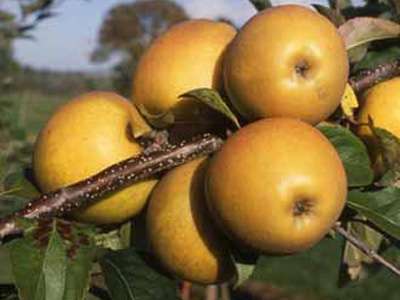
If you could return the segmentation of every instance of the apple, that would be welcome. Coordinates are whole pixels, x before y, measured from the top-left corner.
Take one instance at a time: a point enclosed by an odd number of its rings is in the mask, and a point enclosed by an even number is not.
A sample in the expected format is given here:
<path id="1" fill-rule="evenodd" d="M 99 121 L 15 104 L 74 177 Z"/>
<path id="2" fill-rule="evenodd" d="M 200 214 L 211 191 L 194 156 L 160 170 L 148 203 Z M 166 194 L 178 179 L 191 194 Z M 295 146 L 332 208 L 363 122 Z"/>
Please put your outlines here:
<path id="1" fill-rule="evenodd" d="M 235 269 L 228 248 L 214 226 L 207 210 L 204 194 L 204 175 L 206 163 L 205 159 L 198 159 L 180 166 L 167 173 L 156 186 L 149 201 L 146 222 L 148 239 L 154 254 L 166 269 L 180 279 L 203 284 L 212 284 L 231 279 L 235 274 Z"/>
<path id="2" fill-rule="evenodd" d="M 36 180 L 41 190 L 47 192 L 75 183 L 99 172 L 111 165 L 128 158 L 139 154 L 142 150 L 139 144 L 135 141 L 135 137 L 150 129 L 132 104 L 127 100 L 111 92 L 91 92 L 80 96 L 66 103 L 55 112 L 41 131 L 35 145 L 33 159 L 33 167 Z M 137 183 L 118 192 L 111 194 L 99 202 L 79 211 L 75 216 L 80 221 L 100 224 L 117 223 L 123 222 L 139 212 L 143 207 L 156 181 L 152 179 Z"/>
<path id="3" fill-rule="evenodd" d="M 322 239 L 338 218 L 344 206 L 347 192 L 347 180 L 343 164 L 334 147 L 322 133 L 310 125 L 299 120 L 287 118 L 272 118 L 257 121 L 242 128 L 232 135 L 210 161 L 206 176 L 206 193 L 209 209 L 220 226 L 233 241 L 261 253 L 288 254 L 304 250 L 312 246 Z"/>
<path id="4" fill-rule="evenodd" d="M 374 86 L 365 92 L 360 102 L 360 109 L 357 116 L 357 120 L 360 125 L 358 126 L 357 133 L 366 143 L 370 152 L 374 171 L 377 176 L 383 175 L 384 167 L 381 154 L 380 153 L 378 142 L 368 126 L 369 118 L 371 118 L 375 127 L 386 129 L 399 138 L 400 138 L 400 77 L 395 78 L 382 82 Z"/>
<path id="5" fill-rule="evenodd" d="M 133 89 L 132 96 L 133 102 L 152 124 L 159 127 L 170 125 L 174 121 L 166 120 L 170 111 L 174 109 L 173 115 L 177 122 L 191 121 L 198 118 L 207 120 L 210 109 L 206 106 L 191 101 L 190 105 L 185 105 L 188 100 L 180 101 L 180 95 L 197 88 L 214 88 L 221 91 L 223 85 L 222 74 L 222 58 L 226 47 L 236 34 L 236 29 L 226 23 L 202 19 L 181 22 L 173 26 L 153 42 L 140 59 L 133 78 Z"/>
<path id="6" fill-rule="evenodd" d="M 282 5 L 262 11 L 249 20 L 239 32 L 227 49 L 224 64 L 224 77 L 227 93 L 234 107 L 245 117 L 250 120 L 254 120 L 266 117 L 287 117 L 298 118 L 311 124 L 316 124 L 330 116 L 338 106 L 345 89 L 349 71 L 348 59 L 344 43 L 336 28 L 325 17 L 306 7 L 297 5 Z"/>

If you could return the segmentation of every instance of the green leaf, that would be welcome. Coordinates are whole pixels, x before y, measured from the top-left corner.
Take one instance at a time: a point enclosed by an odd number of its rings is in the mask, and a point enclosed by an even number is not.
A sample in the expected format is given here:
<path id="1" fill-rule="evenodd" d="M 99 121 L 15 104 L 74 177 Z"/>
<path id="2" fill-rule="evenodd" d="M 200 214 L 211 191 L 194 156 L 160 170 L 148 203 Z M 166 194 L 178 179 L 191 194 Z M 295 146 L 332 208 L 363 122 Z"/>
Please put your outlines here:
<path id="1" fill-rule="evenodd" d="M 383 175 L 378 183 L 381 186 L 400 186 L 400 141 L 397 137 L 387 130 L 381 128 L 375 127 L 371 124 L 371 128 L 375 137 L 377 138 L 378 142 L 378 149 L 381 155 L 383 166 Z"/>
<path id="2" fill-rule="evenodd" d="M 367 44 L 373 41 L 378 40 L 400 37 L 400 25 L 396 23 L 391 21 L 378 18 L 366 17 L 357 17 L 352 19 L 351 19 L 339 27 L 339 31 L 343 38 L 347 49 L 348 50 L 352 49 L 361 45 Z"/>
<path id="3" fill-rule="evenodd" d="M 221 113 L 229 119 L 239 128 L 241 127 L 237 118 L 227 105 L 218 92 L 212 89 L 206 88 L 199 88 L 201 89 L 196 89 L 183 94 L 178 97 L 185 98 L 192 98 L 197 100 L 207 105 L 213 109 Z"/>
<path id="4" fill-rule="evenodd" d="M 367 44 L 363 44 L 363 45 L 358 46 L 348 50 L 348 57 L 350 62 L 352 63 L 356 63 L 363 59 L 366 55 L 368 50 L 368 46 Z"/>
<path id="5" fill-rule="evenodd" d="M 348 180 L 349 187 L 366 186 L 372 183 L 373 179 L 373 175 L 367 150 L 362 141 L 349 130 L 341 126 L 336 125 L 328 126 L 322 125 L 317 128 L 327 137 L 337 150 L 340 157 L 341 158 L 345 168 Z"/>
<path id="6" fill-rule="evenodd" d="M 3 182 L 6 176 L 8 170 L 7 169 L 7 160 L 4 154 L 0 152 L 0 193 L 3 189 Z"/>
<path id="7" fill-rule="evenodd" d="M 14 282 L 13 276 L 12 273 L 12 268 L 11 263 L 9 257 L 9 250 L 4 246 L 0 246 L 0 270 L 1 268 L 0 275 L 0 285 L 9 284 L 13 284 Z"/>
<path id="8" fill-rule="evenodd" d="M 175 281 L 160 273 L 148 263 L 149 261 L 144 254 L 139 252 L 133 248 L 110 252 L 103 257 L 100 262 L 109 292 L 110 292 L 112 299 L 125 300 L 177 300 L 177 286 Z"/>
<path id="9" fill-rule="evenodd" d="M 59 220 L 55 220 L 52 222 L 44 221 L 31 230 L 27 231 L 24 238 L 15 240 L 8 244 L 15 280 L 21 300 L 84 300 L 87 293 L 89 281 L 89 276 L 95 249 L 91 240 L 91 230 L 86 228 Z"/>
<path id="10" fill-rule="evenodd" d="M 257 281 L 263 281 L 288 292 L 295 293 L 295 295 L 301 299 L 347 299 L 345 298 L 337 298 L 331 297 L 331 293 L 337 292 L 337 280 L 341 258 L 341 250 L 343 246 L 342 238 L 334 239 L 325 238 L 315 246 L 308 250 L 303 252 L 291 255 L 279 256 L 272 256 L 262 255 L 258 260 L 253 274 L 250 278 Z M 303 293 L 307 293 L 303 297 L 299 296 Z"/>
<path id="11" fill-rule="evenodd" d="M 400 238 L 400 189 L 394 187 L 390 187 L 374 192 L 364 192 L 357 190 L 350 191 L 348 195 L 347 205 L 365 217 L 383 231 L 399 240 Z"/>
<path id="12" fill-rule="evenodd" d="M 97 247 L 99 247 L 112 250 L 120 250 L 124 248 L 121 238 L 119 230 L 113 230 L 105 233 L 97 234 L 95 237 L 95 243 Z"/>
<path id="13" fill-rule="evenodd" d="M 353 71 L 356 72 L 367 69 L 374 69 L 380 65 L 386 63 L 388 63 L 400 58 L 400 47 L 390 47 L 380 51 L 369 51 L 362 60 L 353 67 Z"/>
<path id="14" fill-rule="evenodd" d="M 7 191 L 1 194 L 0 197 L 0 218 L 4 217 L 18 210 L 24 208 L 25 204 L 29 202 L 29 199 L 23 197 L 6 194 L 8 192 Z"/>
<path id="15" fill-rule="evenodd" d="M 271 1 L 267 0 L 250 0 L 250 1 L 258 11 L 264 10 L 264 9 L 272 7 L 272 5 Z"/>
<path id="16" fill-rule="evenodd" d="M 236 262 L 235 267 L 236 265 L 237 275 L 237 279 L 235 283 L 235 286 L 239 286 L 241 285 L 251 277 L 255 268 L 255 264 L 250 264 L 240 263 Z"/>
<path id="17" fill-rule="evenodd" d="M 4 187 L 6 191 L 13 191 L 9 194 L 26 198 L 33 198 L 39 196 L 40 194 L 39 190 L 36 187 L 31 181 L 31 179 L 28 179 L 28 171 L 32 170 L 20 167 L 13 172 L 9 173 L 3 182 Z"/>

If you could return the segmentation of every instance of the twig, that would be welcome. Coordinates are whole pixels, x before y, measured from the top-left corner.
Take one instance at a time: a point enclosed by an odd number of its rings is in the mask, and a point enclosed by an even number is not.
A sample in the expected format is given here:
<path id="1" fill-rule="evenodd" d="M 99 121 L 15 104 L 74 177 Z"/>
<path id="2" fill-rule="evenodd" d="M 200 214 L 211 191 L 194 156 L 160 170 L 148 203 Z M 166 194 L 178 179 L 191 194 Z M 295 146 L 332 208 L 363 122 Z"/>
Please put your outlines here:
<path id="1" fill-rule="evenodd" d="M 394 60 L 394 61 L 387 63 L 379 65 L 377 68 L 369 70 L 364 70 L 355 76 L 354 76 L 349 79 L 349 83 L 354 90 L 356 94 L 359 94 L 376 84 L 385 80 L 387 80 L 400 75 L 400 60 Z"/>
<path id="2" fill-rule="evenodd" d="M 191 282 L 187 281 L 183 281 L 181 287 L 181 299 L 184 300 L 190 300 L 191 298 L 191 292 L 192 286 Z"/>
<path id="3" fill-rule="evenodd" d="M 400 276 L 400 269 L 398 268 L 390 262 L 381 256 L 375 251 L 369 248 L 366 244 L 350 233 L 344 228 L 340 226 L 340 223 L 337 223 L 333 228 L 338 234 L 342 235 L 345 239 L 351 243 L 357 248 L 367 255 L 369 257 L 381 264 L 397 275 Z"/>
<path id="4" fill-rule="evenodd" d="M 218 298 L 218 285 L 208 285 L 205 290 L 205 295 L 204 299 L 207 300 L 217 300 Z"/>
<path id="5" fill-rule="evenodd" d="M 178 145 L 169 145 L 159 151 L 145 152 L 138 156 L 130 158 L 107 168 L 94 176 L 74 184 L 43 195 L 31 201 L 21 210 L 5 218 L 0 220 L 0 242 L 7 236 L 21 233 L 21 229 L 17 225 L 16 218 L 20 217 L 29 218 L 45 218 L 61 216 L 88 205 L 97 201 L 102 197 L 107 194 L 157 174 L 162 171 L 170 169 L 198 157 L 210 154 L 218 150 L 223 143 L 222 139 L 209 134 L 205 134 L 188 142 L 184 141 Z"/>
<path id="6" fill-rule="evenodd" d="M 270 1 L 268 0 L 250 0 L 250 1 L 253 5 L 258 11 L 261 11 L 272 6 Z"/>

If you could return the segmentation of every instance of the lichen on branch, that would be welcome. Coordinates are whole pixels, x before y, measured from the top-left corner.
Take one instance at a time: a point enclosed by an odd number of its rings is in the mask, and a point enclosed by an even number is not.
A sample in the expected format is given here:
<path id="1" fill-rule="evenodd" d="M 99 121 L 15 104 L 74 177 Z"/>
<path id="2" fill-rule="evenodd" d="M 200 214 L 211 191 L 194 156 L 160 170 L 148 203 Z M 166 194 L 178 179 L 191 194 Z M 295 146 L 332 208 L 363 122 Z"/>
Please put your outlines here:
<path id="1" fill-rule="evenodd" d="M 0 241 L 4 239 L 6 236 L 21 233 L 21 229 L 17 225 L 16 218 L 22 217 L 32 219 L 58 217 L 70 213 L 97 201 L 107 194 L 123 188 L 134 183 L 154 176 L 161 172 L 172 168 L 199 157 L 211 154 L 219 149 L 223 142 L 219 137 L 209 134 L 205 134 L 188 141 L 183 141 L 178 145 L 167 144 L 162 148 L 156 151 L 146 151 L 140 155 L 133 157 L 111 166 L 91 177 L 74 184 L 43 195 L 31 201 L 21 210 L 1 220 L 0 221 Z"/>

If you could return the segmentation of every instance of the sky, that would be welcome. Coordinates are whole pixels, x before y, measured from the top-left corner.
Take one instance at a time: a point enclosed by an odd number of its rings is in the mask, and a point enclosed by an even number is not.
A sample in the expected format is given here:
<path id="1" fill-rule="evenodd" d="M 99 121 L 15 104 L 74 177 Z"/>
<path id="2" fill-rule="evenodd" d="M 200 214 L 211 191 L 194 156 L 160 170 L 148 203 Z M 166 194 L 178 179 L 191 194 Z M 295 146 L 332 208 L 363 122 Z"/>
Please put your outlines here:
<path id="1" fill-rule="evenodd" d="M 110 8 L 119 3 L 128 3 L 134 0 L 66 0 L 56 10 L 58 15 L 39 24 L 31 33 L 35 40 L 17 40 L 14 45 L 16 59 L 23 64 L 36 68 L 66 71 L 76 71 L 103 72 L 109 70 L 116 60 L 105 64 L 91 64 L 89 58 L 91 53 L 97 45 L 97 34 L 104 17 Z M 239 27 L 257 12 L 248 0 L 174 0 L 183 7 L 192 18 L 212 18 L 224 16 L 235 22 Z M 283 2 L 292 0 L 275 0 Z"/>

